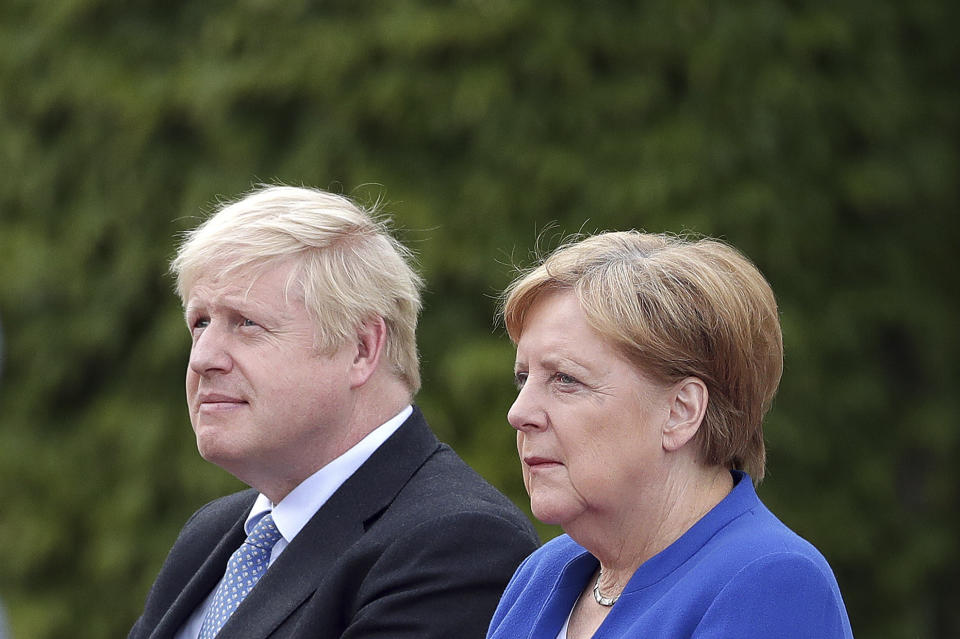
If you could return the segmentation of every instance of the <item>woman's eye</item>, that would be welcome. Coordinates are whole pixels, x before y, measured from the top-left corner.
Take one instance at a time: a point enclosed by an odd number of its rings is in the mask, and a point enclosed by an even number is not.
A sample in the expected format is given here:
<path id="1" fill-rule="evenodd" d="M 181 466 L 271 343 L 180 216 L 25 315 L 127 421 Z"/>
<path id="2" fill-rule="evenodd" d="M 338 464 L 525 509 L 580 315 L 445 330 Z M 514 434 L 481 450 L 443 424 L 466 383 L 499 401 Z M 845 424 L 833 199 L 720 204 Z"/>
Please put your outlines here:
<path id="1" fill-rule="evenodd" d="M 515 385 L 518 390 L 522 389 L 527 380 L 528 374 L 524 372 L 516 372 L 514 379 Z"/>
<path id="2" fill-rule="evenodd" d="M 566 374 L 560 373 L 556 373 L 553 378 L 559 383 L 564 385 L 568 385 L 577 384 L 578 380 Z"/>

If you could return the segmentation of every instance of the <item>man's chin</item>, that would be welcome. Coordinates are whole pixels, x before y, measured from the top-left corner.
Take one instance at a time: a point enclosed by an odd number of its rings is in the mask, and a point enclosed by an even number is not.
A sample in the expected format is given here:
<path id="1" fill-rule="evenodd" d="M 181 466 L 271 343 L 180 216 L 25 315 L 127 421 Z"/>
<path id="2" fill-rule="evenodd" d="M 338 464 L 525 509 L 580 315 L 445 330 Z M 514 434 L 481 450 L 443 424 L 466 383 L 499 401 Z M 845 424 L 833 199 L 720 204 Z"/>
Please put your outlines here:
<path id="1" fill-rule="evenodd" d="M 230 472 L 230 467 L 236 465 L 244 456 L 241 450 L 230 442 L 219 429 L 208 427 L 202 427 L 197 430 L 197 448 L 200 455 L 204 460 L 221 467 Z"/>

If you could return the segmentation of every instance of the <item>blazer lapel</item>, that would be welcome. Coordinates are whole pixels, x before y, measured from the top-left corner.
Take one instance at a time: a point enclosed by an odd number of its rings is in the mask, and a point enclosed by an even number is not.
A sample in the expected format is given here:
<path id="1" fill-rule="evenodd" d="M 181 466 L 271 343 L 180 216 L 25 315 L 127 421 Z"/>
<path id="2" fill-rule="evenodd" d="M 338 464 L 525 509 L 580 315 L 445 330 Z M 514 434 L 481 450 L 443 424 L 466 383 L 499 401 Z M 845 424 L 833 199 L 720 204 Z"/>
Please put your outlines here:
<path id="1" fill-rule="evenodd" d="M 414 406 L 414 413 L 328 500 L 287 547 L 231 617 L 223 629 L 225 636 L 261 639 L 266 637 L 322 585 L 327 576 L 326 567 L 335 565 L 336 561 L 364 533 L 367 523 L 386 509 L 405 484 L 439 446 L 439 442 L 427 425 L 419 409 Z"/>
<path id="2" fill-rule="evenodd" d="M 209 594 L 223 576 L 227 562 L 233 553 L 245 540 L 244 524 L 253 499 L 244 509 L 240 517 L 208 555 L 200 567 L 177 597 L 150 636 L 156 639 L 173 637 L 190 616 Z"/>

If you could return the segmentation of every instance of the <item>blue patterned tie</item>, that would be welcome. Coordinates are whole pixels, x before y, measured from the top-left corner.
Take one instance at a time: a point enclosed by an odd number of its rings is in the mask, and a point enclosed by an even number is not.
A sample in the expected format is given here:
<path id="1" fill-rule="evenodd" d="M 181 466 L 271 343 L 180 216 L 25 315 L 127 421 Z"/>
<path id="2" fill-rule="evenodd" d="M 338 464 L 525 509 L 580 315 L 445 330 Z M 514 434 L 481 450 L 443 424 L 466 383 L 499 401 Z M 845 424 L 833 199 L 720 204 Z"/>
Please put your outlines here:
<path id="1" fill-rule="evenodd" d="M 233 553 L 228 563 L 225 575 L 214 596 L 210 607 L 205 617 L 198 639 L 213 639 L 249 592 L 254 587 L 266 570 L 272 549 L 281 536 L 270 513 L 261 518 L 242 545 Z"/>

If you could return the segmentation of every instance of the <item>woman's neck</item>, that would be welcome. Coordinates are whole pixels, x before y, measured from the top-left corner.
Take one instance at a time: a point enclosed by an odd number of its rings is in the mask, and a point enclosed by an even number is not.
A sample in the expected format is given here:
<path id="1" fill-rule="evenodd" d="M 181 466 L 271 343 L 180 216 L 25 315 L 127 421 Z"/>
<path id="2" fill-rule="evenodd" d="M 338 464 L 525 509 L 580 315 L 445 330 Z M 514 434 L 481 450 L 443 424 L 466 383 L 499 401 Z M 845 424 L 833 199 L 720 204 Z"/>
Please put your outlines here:
<path id="1" fill-rule="evenodd" d="M 733 487 L 733 479 L 728 469 L 717 467 L 705 468 L 697 464 L 681 473 L 674 473 L 652 494 L 648 492 L 640 496 L 640 503 L 626 504 L 618 512 L 606 517 L 602 513 L 583 521 L 579 520 L 564 528 L 567 533 L 600 560 L 602 574 L 599 580 L 599 588 L 606 597 L 618 596 L 631 577 L 642 564 L 672 544 L 727 496 Z"/>

